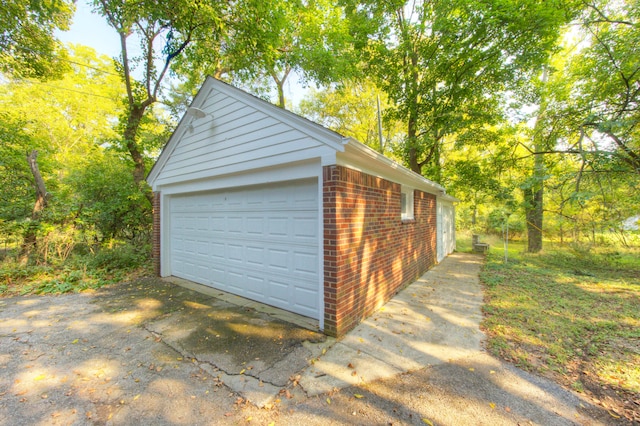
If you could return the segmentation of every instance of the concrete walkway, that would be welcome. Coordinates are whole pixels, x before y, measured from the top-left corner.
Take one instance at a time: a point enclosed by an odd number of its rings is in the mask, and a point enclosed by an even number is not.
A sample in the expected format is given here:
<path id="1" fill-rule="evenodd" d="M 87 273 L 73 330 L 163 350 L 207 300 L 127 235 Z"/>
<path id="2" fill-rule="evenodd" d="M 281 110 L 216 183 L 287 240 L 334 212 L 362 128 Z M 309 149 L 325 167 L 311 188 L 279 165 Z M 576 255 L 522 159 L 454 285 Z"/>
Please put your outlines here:
<path id="1" fill-rule="evenodd" d="M 397 295 L 376 313 L 331 347 L 302 373 L 299 383 L 308 397 L 351 387 L 344 392 L 368 393 L 370 399 L 385 393 L 389 395 L 381 404 L 391 401 L 406 408 L 419 401 L 414 410 L 435 424 L 483 424 L 598 425 L 610 423 L 602 420 L 602 413 L 583 398 L 546 379 L 531 375 L 487 354 L 483 347 L 485 337 L 479 328 L 482 317 L 483 294 L 478 275 L 484 258 L 474 254 L 454 253 Z"/>
<path id="2" fill-rule="evenodd" d="M 394 376 L 398 374 L 471 356 L 482 350 L 483 335 L 479 328 L 482 317 L 481 309 L 483 297 L 478 277 L 483 257 L 461 253 L 454 253 L 398 294 L 384 306 L 329 349 L 303 374 L 300 383 L 308 395 L 315 395 L 350 386 Z"/>

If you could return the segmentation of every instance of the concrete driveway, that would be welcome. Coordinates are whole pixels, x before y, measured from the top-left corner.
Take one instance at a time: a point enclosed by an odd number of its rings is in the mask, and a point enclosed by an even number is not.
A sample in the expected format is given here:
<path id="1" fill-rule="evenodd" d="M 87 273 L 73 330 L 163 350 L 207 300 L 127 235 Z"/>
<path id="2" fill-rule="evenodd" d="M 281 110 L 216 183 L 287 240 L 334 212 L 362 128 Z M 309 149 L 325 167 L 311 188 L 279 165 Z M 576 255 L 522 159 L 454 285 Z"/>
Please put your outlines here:
<path id="1" fill-rule="evenodd" d="M 152 278 L 105 288 L 95 293 L 0 299 L 0 425 L 47 424 L 435 424 L 447 425 L 472 424 L 609 424 L 617 420 L 580 397 L 549 382 L 522 372 L 487 355 L 482 348 L 483 335 L 480 331 L 482 292 L 477 278 L 482 258 L 468 254 L 454 254 L 405 290 L 339 342 L 316 331 L 313 321 L 250 301 L 185 282 L 179 283 Z"/>

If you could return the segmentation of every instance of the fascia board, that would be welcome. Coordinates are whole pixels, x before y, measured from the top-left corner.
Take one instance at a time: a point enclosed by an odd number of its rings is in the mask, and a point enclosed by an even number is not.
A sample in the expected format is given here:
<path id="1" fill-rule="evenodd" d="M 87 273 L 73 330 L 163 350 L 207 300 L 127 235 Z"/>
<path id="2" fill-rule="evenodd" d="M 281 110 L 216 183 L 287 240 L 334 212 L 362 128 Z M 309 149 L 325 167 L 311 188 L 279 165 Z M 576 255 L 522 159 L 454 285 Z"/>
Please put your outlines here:
<path id="1" fill-rule="evenodd" d="M 337 154 L 339 163 L 345 166 L 359 168 L 364 172 L 370 173 L 382 178 L 394 181 L 427 192 L 440 196 L 446 194 L 444 187 L 432 181 L 421 176 L 352 138 L 348 138 L 344 154 Z"/>

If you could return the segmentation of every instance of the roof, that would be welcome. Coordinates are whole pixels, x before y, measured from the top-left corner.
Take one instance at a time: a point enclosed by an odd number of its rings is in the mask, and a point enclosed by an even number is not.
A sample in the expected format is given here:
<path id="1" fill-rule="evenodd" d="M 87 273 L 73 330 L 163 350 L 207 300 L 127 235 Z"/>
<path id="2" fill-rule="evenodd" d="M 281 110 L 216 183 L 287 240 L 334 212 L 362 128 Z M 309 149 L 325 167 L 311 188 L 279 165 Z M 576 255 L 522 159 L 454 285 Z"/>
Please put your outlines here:
<path id="1" fill-rule="evenodd" d="M 199 109 L 212 106 L 206 102 L 215 93 L 231 98 L 236 102 L 247 106 L 263 115 L 271 118 L 278 122 L 286 124 L 301 134 L 321 144 L 327 152 L 333 153 L 332 157 L 324 155 L 323 165 L 339 164 L 361 170 L 366 173 L 392 180 L 411 187 L 435 194 L 449 201 L 458 201 L 446 193 L 444 187 L 412 171 L 354 139 L 342 135 L 292 112 L 276 106 L 266 101 L 235 87 L 212 77 L 208 77 L 194 98 L 189 108 L 201 117 L 208 113 Z M 193 117 L 185 113 L 163 149 L 158 159 L 149 173 L 147 180 L 152 187 L 164 170 L 186 132 L 193 127 Z M 309 152 L 317 156 L 317 150 Z"/>

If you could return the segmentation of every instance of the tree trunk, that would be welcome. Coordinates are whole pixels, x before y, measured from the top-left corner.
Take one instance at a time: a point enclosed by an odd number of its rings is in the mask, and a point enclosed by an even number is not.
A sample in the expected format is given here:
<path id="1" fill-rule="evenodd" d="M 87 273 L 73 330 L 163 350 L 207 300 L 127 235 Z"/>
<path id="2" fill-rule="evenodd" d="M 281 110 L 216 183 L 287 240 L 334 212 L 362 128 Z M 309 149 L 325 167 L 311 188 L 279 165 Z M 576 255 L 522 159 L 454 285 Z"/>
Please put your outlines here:
<path id="1" fill-rule="evenodd" d="M 34 207 L 32 211 L 30 223 L 28 225 L 24 235 L 23 242 L 20 253 L 20 262 L 25 264 L 37 242 L 37 228 L 40 217 L 47 204 L 47 193 L 45 184 L 38 167 L 37 160 L 38 151 L 34 150 L 27 156 L 27 160 L 35 181 L 36 197 Z"/>
<path id="2" fill-rule="evenodd" d="M 542 230 L 543 222 L 543 194 L 542 181 L 539 185 L 525 190 L 525 199 L 527 204 L 526 213 L 528 244 L 527 251 L 530 253 L 536 253 L 542 250 L 542 238 L 543 234 Z"/>
<path id="3" fill-rule="evenodd" d="M 144 104 L 140 105 L 135 105 L 131 106 L 125 129 L 123 135 L 126 146 L 134 163 L 133 178 L 135 183 L 145 196 L 151 205 L 153 201 L 153 195 L 145 183 L 146 173 L 146 167 L 144 162 L 144 158 L 136 141 L 140 124 L 145 112 L 147 105 Z"/>
<path id="4" fill-rule="evenodd" d="M 543 96 L 539 109 L 534 127 L 534 167 L 532 177 L 533 182 L 530 188 L 525 190 L 525 209 L 527 225 L 528 243 L 528 253 L 536 253 L 542 251 L 543 223 L 544 189 L 545 170 L 544 157 L 544 148 L 542 134 L 544 126 L 543 119 L 546 109 L 546 103 Z M 543 84 L 546 84 L 548 80 L 548 72 L 545 66 L 543 70 L 542 79 Z"/>
<path id="5" fill-rule="evenodd" d="M 270 74 L 275 83 L 277 87 L 278 97 L 278 101 L 277 106 L 284 109 L 286 106 L 286 102 L 284 92 L 284 85 L 286 81 L 291 70 L 291 66 L 286 66 L 281 78 L 277 75 L 275 70 L 270 70 Z"/>
<path id="6" fill-rule="evenodd" d="M 418 59 L 416 53 L 412 51 L 408 62 L 409 70 L 408 75 L 410 79 L 407 86 L 408 94 L 409 110 L 407 132 L 409 151 L 409 168 L 416 173 L 422 175 L 422 165 L 418 158 L 418 140 L 417 136 L 418 132 L 418 91 L 417 86 L 418 82 L 417 63 Z"/>

